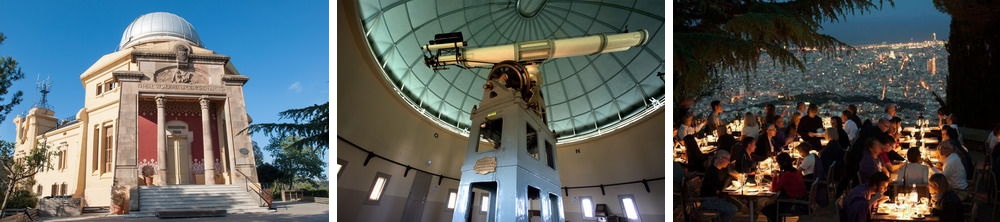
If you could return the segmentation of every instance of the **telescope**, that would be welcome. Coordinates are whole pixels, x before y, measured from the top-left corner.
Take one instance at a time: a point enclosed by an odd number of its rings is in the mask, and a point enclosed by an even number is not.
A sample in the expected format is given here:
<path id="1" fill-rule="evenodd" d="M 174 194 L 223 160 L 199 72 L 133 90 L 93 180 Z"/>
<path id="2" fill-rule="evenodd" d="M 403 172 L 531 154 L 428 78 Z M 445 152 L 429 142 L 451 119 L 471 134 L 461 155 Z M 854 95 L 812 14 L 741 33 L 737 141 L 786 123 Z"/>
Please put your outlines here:
<path id="1" fill-rule="evenodd" d="M 483 87 L 487 91 L 496 85 L 513 89 L 519 91 L 523 100 L 540 115 L 545 118 L 542 96 L 538 87 L 542 81 L 538 66 L 547 60 L 554 59 L 624 51 L 634 47 L 644 45 L 648 40 L 648 31 L 641 29 L 637 31 L 614 34 L 598 34 L 580 37 L 517 42 L 512 44 L 474 48 L 470 48 L 460 32 L 438 34 L 426 45 L 420 47 L 425 51 L 424 60 L 426 65 L 434 70 L 443 70 L 450 66 L 455 66 L 468 69 L 473 68 L 492 68 L 487 82 Z"/>

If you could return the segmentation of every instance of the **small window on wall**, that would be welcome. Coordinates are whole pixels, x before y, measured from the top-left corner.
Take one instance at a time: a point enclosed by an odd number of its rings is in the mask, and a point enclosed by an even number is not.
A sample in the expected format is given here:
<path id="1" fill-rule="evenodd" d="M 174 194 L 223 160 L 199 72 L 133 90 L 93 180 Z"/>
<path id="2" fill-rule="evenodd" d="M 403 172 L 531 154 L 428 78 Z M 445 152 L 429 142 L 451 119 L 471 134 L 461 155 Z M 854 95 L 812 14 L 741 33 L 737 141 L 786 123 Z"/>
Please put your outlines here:
<path id="1" fill-rule="evenodd" d="M 478 146 L 476 152 L 481 152 L 490 151 L 498 149 L 501 145 L 502 134 L 503 126 L 503 119 L 493 119 L 486 121 L 480 125 L 480 137 L 488 141 L 489 145 L 485 146 Z"/>
<path id="2" fill-rule="evenodd" d="M 583 218 L 587 220 L 593 220 L 595 219 L 594 214 L 594 207 L 592 199 L 590 196 L 580 197 L 581 209 L 583 213 Z"/>
<path id="3" fill-rule="evenodd" d="M 60 195 L 64 196 L 68 194 L 68 185 L 64 182 L 60 187 Z"/>
<path id="4" fill-rule="evenodd" d="M 103 84 L 99 84 L 101 83 L 97 84 L 96 89 L 96 95 L 100 95 L 104 92 L 103 88 Z"/>
<path id="5" fill-rule="evenodd" d="M 526 123 L 526 144 L 525 146 L 529 155 L 537 160 L 540 156 L 538 146 L 538 133 L 530 124 Z"/>
<path id="6" fill-rule="evenodd" d="M 481 205 L 481 213 L 485 213 L 489 211 L 490 199 L 490 197 L 488 193 L 487 194 L 483 194 L 480 205 Z"/>
<path id="7" fill-rule="evenodd" d="M 39 196 L 43 196 L 43 187 L 42 185 L 38 185 L 37 188 L 37 193 L 35 193 Z"/>
<path id="8" fill-rule="evenodd" d="M 374 179 L 371 187 L 369 196 L 365 203 L 371 205 L 378 205 L 381 198 L 384 190 L 391 176 L 387 174 L 379 172 Z"/>
<path id="9" fill-rule="evenodd" d="M 457 199 L 457 190 L 453 189 L 449 189 L 448 200 L 447 205 L 447 209 L 452 210 L 456 207 Z"/>
<path id="10" fill-rule="evenodd" d="M 57 184 L 53 184 L 51 187 L 51 196 L 57 196 L 58 194 L 58 186 Z"/>
<path id="11" fill-rule="evenodd" d="M 338 157 L 337 164 L 334 169 L 338 172 L 337 175 L 338 179 L 341 176 L 344 170 L 344 168 L 348 162 L 346 160 L 340 159 Z"/>
<path id="12" fill-rule="evenodd" d="M 630 194 L 620 195 L 619 198 L 624 211 L 622 211 L 625 215 L 625 216 L 630 222 L 635 221 L 640 221 L 639 216 L 638 210 L 635 201 L 634 196 Z"/>

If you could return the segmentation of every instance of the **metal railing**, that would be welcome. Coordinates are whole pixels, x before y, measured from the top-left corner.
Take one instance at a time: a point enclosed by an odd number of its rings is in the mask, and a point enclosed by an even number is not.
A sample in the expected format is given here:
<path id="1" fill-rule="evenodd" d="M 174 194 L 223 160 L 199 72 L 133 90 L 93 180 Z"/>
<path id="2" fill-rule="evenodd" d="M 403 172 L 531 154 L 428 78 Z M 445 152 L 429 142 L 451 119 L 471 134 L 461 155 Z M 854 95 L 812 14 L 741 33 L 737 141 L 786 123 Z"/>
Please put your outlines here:
<path id="1" fill-rule="evenodd" d="M 238 169 L 236 171 L 245 178 L 246 178 L 245 182 L 245 186 L 247 191 L 252 191 L 256 194 L 263 200 L 263 204 L 269 209 L 274 209 L 272 205 L 273 200 L 273 196 L 270 189 L 264 188 L 262 184 L 257 181 L 256 178 L 249 177 L 244 173 Z"/>

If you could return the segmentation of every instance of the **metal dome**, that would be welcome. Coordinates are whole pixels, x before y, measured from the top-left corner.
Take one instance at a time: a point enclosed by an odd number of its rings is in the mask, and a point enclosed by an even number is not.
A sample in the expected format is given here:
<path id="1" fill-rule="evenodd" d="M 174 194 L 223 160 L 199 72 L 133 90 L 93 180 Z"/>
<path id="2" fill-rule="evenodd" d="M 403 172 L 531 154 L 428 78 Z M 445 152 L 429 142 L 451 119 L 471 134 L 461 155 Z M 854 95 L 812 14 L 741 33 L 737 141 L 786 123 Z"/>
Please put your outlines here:
<path id="1" fill-rule="evenodd" d="M 202 43 L 194 27 L 183 18 L 174 14 L 165 12 L 153 12 L 141 16 L 136 19 L 125 29 L 119 46 L 119 50 L 144 43 L 162 41 L 185 41 L 196 46 L 202 46 Z"/>
<path id="2" fill-rule="evenodd" d="M 469 45 L 479 47 L 494 46 L 526 41 L 587 36 L 602 33 L 623 33 L 629 30 L 644 29 L 649 31 L 648 43 L 641 47 L 621 52 L 549 60 L 539 67 L 544 78 L 541 91 L 545 100 L 549 128 L 558 134 L 560 144 L 586 140 L 624 128 L 661 109 L 665 100 L 665 82 L 659 74 L 664 72 L 666 55 L 664 34 L 667 29 L 664 14 L 665 0 L 525 1 L 517 1 L 517 5 L 486 0 L 448 1 L 440 0 L 373 0 L 359 2 L 360 20 L 373 55 L 383 69 L 383 75 L 400 97 L 421 114 L 447 129 L 461 133 L 468 132 L 471 110 L 481 99 L 482 86 L 486 81 L 491 69 L 462 69 L 434 70 L 424 65 L 424 53 L 419 46 L 426 43 L 438 33 L 462 32 Z"/>

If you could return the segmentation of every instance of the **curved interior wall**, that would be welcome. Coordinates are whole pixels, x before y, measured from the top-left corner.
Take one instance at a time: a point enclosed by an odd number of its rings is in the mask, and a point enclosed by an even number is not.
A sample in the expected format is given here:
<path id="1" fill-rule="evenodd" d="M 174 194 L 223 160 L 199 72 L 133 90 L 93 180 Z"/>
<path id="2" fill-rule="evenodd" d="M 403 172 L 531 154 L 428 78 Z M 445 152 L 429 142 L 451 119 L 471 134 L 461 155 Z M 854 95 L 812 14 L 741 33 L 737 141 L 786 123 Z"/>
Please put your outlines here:
<path id="1" fill-rule="evenodd" d="M 400 221 L 417 171 L 413 170 L 404 178 L 406 168 L 377 158 L 371 159 L 367 166 L 362 166 L 368 154 L 353 146 L 356 145 L 380 155 L 418 169 L 455 178 L 460 178 L 460 169 L 466 149 L 467 138 L 439 127 L 412 110 L 384 82 L 360 30 L 356 7 L 352 1 L 341 1 L 338 6 L 337 56 L 339 65 L 337 72 L 337 162 L 346 161 L 337 180 L 338 221 Z M 664 115 L 662 110 L 644 120 L 616 133 L 581 143 L 556 147 L 560 176 L 564 186 L 590 186 L 664 177 Z M 611 212 L 620 215 L 624 214 L 617 198 L 624 194 L 632 194 L 635 198 L 642 221 L 664 221 L 665 185 L 663 180 L 648 182 L 651 192 L 647 193 L 642 183 L 605 187 L 606 195 L 602 195 L 599 187 L 569 190 L 569 196 L 563 196 L 565 216 L 568 221 L 580 221 L 582 217 L 579 197 L 590 196 L 595 203 L 606 203 Z M 438 177 L 433 176 L 420 221 L 451 221 L 452 211 L 446 208 L 449 190 L 458 188 L 458 181 L 445 179 L 438 186 Z M 376 204 L 366 203 L 370 188 L 377 173 L 383 173 L 391 176 L 380 201 Z M 477 195 L 473 203 L 477 208 L 482 195 Z M 484 215 L 473 215 L 474 221 L 481 221 Z"/>

